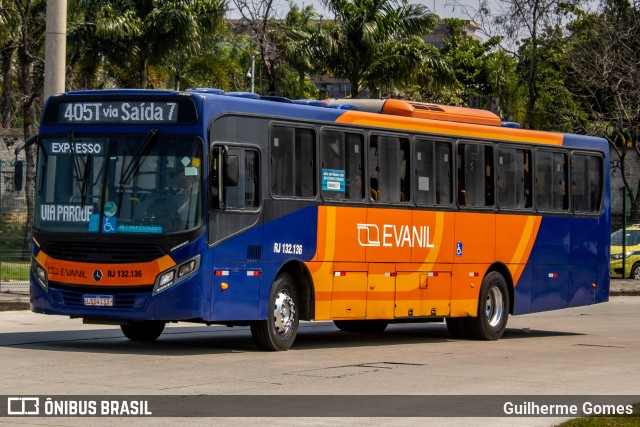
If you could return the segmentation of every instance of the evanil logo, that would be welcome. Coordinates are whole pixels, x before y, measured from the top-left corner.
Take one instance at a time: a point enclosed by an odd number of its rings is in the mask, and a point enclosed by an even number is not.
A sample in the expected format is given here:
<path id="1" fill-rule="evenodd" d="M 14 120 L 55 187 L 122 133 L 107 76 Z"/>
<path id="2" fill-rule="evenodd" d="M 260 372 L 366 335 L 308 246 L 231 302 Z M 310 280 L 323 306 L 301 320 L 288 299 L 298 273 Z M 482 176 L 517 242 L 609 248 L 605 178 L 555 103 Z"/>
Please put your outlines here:
<path id="1" fill-rule="evenodd" d="M 412 247 L 433 248 L 434 245 L 431 239 L 429 226 L 412 226 L 404 225 L 386 224 L 379 226 L 376 224 L 357 224 L 359 244 L 365 247 Z"/>

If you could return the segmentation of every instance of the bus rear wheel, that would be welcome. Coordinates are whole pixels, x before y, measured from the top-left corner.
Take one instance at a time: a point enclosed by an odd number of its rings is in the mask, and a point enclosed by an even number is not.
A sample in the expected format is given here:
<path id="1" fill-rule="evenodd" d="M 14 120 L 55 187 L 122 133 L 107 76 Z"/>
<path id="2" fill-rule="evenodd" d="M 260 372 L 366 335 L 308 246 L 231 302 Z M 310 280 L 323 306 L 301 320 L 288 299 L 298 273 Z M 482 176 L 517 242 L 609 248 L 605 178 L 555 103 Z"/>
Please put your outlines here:
<path id="1" fill-rule="evenodd" d="M 388 325 L 388 323 L 383 321 L 371 320 L 334 320 L 333 322 L 337 328 L 343 331 L 350 332 L 377 333 L 380 333 L 384 331 Z"/>
<path id="2" fill-rule="evenodd" d="M 495 340 L 500 338 L 505 331 L 509 314 L 509 296 L 506 282 L 503 276 L 499 273 L 494 271 L 486 275 L 483 280 L 478 303 L 478 312 L 477 317 L 467 318 L 465 322 L 471 337 L 480 340 Z"/>
<path id="3" fill-rule="evenodd" d="M 298 297 L 293 277 L 287 273 L 281 273 L 273 283 L 270 294 L 267 319 L 254 322 L 251 325 L 251 331 L 255 344 L 261 349 L 271 351 L 289 350 L 296 337 L 299 323 L 299 308 Z"/>
<path id="4" fill-rule="evenodd" d="M 154 342 L 162 333 L 165 326 L 165 322 L 157 321 L 144 321 L 140 322 L 134 322 L 121 325 L 121 329 L 123 333 L 129 340 L 141 342 Z"/>

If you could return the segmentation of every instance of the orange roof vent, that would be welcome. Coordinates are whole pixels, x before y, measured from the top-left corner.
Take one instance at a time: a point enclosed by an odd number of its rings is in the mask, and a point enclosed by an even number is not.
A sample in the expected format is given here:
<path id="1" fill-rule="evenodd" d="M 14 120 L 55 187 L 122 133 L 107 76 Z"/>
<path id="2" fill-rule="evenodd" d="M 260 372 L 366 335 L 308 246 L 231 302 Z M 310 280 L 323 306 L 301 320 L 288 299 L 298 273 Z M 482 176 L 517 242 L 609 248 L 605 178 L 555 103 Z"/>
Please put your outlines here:
<path id="1" fill-rule="evenodd" d="M 501 127 L 501 120 L 497 115 L 489 111 L 477 109 L 442 105 L 408 101 L 390 99 L 385 102 L 381 112 L 385 114 L 395 115 L 409 117 L 448 121 L 495 126 Z"/>

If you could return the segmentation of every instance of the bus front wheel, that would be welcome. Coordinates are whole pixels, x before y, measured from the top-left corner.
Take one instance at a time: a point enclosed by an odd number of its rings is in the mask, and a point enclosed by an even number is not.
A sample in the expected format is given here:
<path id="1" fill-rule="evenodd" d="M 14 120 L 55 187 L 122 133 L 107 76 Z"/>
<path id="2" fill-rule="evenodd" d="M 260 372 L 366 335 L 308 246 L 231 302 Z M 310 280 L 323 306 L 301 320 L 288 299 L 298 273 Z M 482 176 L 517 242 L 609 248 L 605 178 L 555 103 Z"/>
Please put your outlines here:
<path id="1" fill-rule="evenodd" d="M 129 340 L 141 342 L 154 342 L 162 333 L 165 326 L 165 322 L 155 321 L 144 321 L 140 322 L 134 322 L 121 325 L 121 329 L 123 333 Z"/>
<path id="2" fill-rule="evenodd" d="M 291 346 L 296 338 L 299 322 L 299 308 L 298 297 L 293 277 L 287 273 L 282 273 L 276 279 L 273 284 L 270 294 L 267 319 L 254 322 L 251 325 L 251 332 L 255 343 L 260 349 L 272 351 L 288 350 Z"/>
<path id="3" fill-rule="evenodd" d="M 467 318 L 465 321 L 471 337 L 480 340 L 495 340 L 500 338 L 505 331 L 509 314 L 509 296 L 506 282 L 503 276 L 499 273 L 494 271 L 486 275 L 483 280 L 479 296 L 477 317 Z"/>

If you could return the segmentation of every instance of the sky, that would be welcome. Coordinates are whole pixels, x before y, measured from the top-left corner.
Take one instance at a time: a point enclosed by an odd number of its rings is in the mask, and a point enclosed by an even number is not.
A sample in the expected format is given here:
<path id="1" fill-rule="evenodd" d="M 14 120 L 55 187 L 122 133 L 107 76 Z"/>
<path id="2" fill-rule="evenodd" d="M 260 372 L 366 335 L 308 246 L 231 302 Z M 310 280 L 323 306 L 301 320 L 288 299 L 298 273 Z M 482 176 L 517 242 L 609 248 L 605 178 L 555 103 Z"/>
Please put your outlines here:
<path id="1" fill-rule="evenodd" d="M 442 18 L 447 18 L 454 17 L 464 19 L 469 19 L 467 15 L 465 15 L 463 8 L 459 6 L 453 6 L 453 4 L 457 3 L 463 6 L 477 7 L 478 3 L 478 0 L 410 0 L 411 3 L 416 3 L 423 4 L 436 13 Z M 290 0 L 299 6 L 313 5 L 317 12 L 323 13 L 324 9 L 320 0 Z M 287 1 L 281 0 L 280 1 L 286 11 L 288 8 Z M 495 1 L 490 1 L 490 3 L 495 3 Z"/>
<path id="2" fill-rule="evenodd" d="M 453 5 L 456 4 L 469 7 L 477 7 L 479 0 L 408 0 L 412 3 L 416 3 L 423 4 L 436 13 L 442 18 L 454 17 L 464 19 L 470 19 L 464 12 L 463 7 Z M 321 0 L 275 0 L 275 8 L 278 12 L 278 17 L 284 17 L 288 11 L 291 3 L 297 4 L 300 8 L 311 4 L 318 13 L 330 15 L 324 8 Z M 233 6 L 233 2 L 229 2 L 230 12 L 234 16 Z M 490 0 L 490 3 L 496 3 L 500 0 Z"/>

